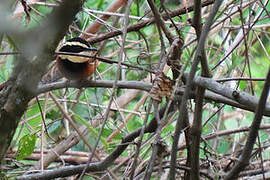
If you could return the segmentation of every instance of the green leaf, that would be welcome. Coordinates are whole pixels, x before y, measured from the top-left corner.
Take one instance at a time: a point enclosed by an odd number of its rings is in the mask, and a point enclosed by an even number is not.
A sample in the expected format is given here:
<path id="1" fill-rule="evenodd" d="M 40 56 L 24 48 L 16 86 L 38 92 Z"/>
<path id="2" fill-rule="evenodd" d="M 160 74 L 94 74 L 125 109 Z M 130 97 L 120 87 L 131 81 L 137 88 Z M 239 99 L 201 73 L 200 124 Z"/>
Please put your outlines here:
<path id="1" fill-rule="evenodd" d="M 97 132 L 96 129 L 91 126 L 88 122 L 79 115 L 73 112 L 73 115 L 75 119 L 76 120 L 78 121 L 87 127 L 92 134 L 97 137 L 99 133 L 98 134 L 98 130 Z M 100 140 L 104 146 L 107 151 L 108 148 L 108 144 L 107 144 L 105 139 L 102 137 L 101 136 Z"/>
<path id="2" fill-rule="evenodd" d="M 16 159 L 18 160 L 22 160 L 30 155 L 31 155 L 34 150 L 36 141 L 37 140 L 37 136 L 34 134 L 29 134 L 24 136 L 20 139 L 19 144 L 19 146 L 17 151 L 16 154 Z"/>

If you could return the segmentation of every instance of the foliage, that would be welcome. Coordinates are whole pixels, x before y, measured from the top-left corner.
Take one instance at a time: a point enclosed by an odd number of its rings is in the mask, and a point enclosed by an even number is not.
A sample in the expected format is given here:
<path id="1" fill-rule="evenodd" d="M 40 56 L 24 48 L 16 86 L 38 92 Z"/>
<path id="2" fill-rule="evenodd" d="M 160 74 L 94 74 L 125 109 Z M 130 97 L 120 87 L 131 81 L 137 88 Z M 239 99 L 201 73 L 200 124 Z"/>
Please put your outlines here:
<path id="1" fill-rule="evenodd" d="M 16 160 L 22 160 L 30 155 L 31 155 L 34 150 L 36 141 L 37 140 L 37 136 L 33 134 L 34 135 L 29 134 L 27 135 L 26 135 L 21 138 L 19 142 L 18 149 L 16 153 Z"/>
<path id="2" fill-rule="evenodd" d="M 232 80 L 228 78 L 265 78 L 269 67 L 269 11 L 269 2 L 263 10 L 261 3 L 255 3 L 254 7 L 247 1 L 232 1 L 227 5 L 223 4 L 215 20 L 206 43 L 206 54 L 210 71 L 214 80 L 225 79 L 229 81 L 219 82 L 235 90 L 246 92 L 259 98 L 265 83 L 264 81 Z M 68 87 L 51 91 L 55 96 L 65 112 L 78 127 L 83 127 L 90 133 L 85 136 L 93 148 L 97 142 L 96 152 L 100 157 L 95 156 L 93 161 L 99 161 L 112 153 L 120 143 L 121 139 L 139 128 L 143 127 L 150 101 L 149 95 L 145 92 L 136 92 L 129 89 L 118 89 L 113 93 L 114 89 L 101 87 L 80 89 Z M 254 114 L 238 107 L 233 107 L 223 102 L 206 99 L 204 102 L 202 118 L 202 133 L 200 147 L 200 161 L 201 169 L 209 170 L 210 166 L 215 168 L 210 175 L 218 178 L 231 162 L 233 158 L 238 158 L 247 139 L 248 129 L 254 118 Z M 40 137 L 44 135 L 43 148 L 49 151 L 58 146 L 76 132 L 51 96 L 44 93 L 39 95 L 40 103 L 45 114 L 45 119 L 42 118 L 42 113 L 36 101 L 31 100 L 13 138 L 11 149 L 16 151 L 15 159 L 6 163 L 15 167 L 16 161 L 22 164 L 24 172 L 28 170 L 25 164 L 27 158 L 37 160 L 31 166 L 38 164 L 39 157 L 35 159 L 36 151 L 42 148 Z M 150 70 L 143 71 L 129 67 L 121 66 L 119 81 L 127 81 L 148 82 L 153 76 L 149 71 L 156 71 L 161 60 L 161 53 L 163 49 L 167 57 L 171 45 L 164 34 L 162 36 L 165 48 L 163 48 L 156 24 L 149 24 L 137 31 L 128 33 L 125 40 L 120 35 L 92 45 L 97 48 L 102 48 L 98 56 L 119 61 L 121 56 L 121 43 L 125 41 L 124 62 L 129 64 Z M 186 63 L 185 73 L 189 72 L 196 53 L 197 43 L 196 34 L 190 23 L 194 12 L 182 14 L 172 19 L 181 32 L 181 37 L 184 41 L 181 58 L 179 60 L 183 68 Z M 76 17 L 64 39 L 69 39 L 80 35 L 80 31 L 85 31 L 105 10 L 113 1 L 101 0 L 93 1 L 87 0 L 81 12 Z M 57 4 L 56 0 L 44 1 L 39 1 L 30 5 L 30 18 L 23 10 L 16 18 L 17 22 L 25 32 L 43 24 Z M 265 128 L 259 132 L 259 139 L 254 150 L 251 165 L 247 167 L 246 171 L 253 169 L 259 170 L 264 161 L 269 163 L 269 117 L 264 116 L 262 124 Z M 169 150 L 165 150 L 159 167 L 167 166 L 169 161 L 176 121 L 180 115 L 176 109 L 165 118 L 166 122 L 161 132 L 160 141 L 164 142 Z M 112 165 L 115 175 L 121 177 L 129 177 L 139 141 L 137 137 L 122 154 L 120 160 Z M 142 145 L 138 154 L 137 165 L 135 169 L 138 176 L 142 173 L 149 163 L 155 138 L 154 133 L 145 133 L 142 137 Z M 153 17 L 147 1 L 135 0 L 131 6 L 130 15 L 136 17 L 128 19 L 130 25 L 139 23 Z M 63 156 L 63 160 L 67 165 L 87 163 L 90 150 L 81 139 L 79 143 L 73 143 L 71 155 L 66 152 L 67 156 L 78 158 L 80 153 L 81 161 L 73 161 Z M 96 72 L 90 79 L 95 80 L 110 80 L 115 81 L 119 67 L 116 63 L 111 64 L 102 62 L 98 67 Z M 0 59 L 0 84 L 6 81 L 10 78 L 15 62 L 14 55 L 2 55 Z M 116 14 L 106 21 L 98 32 L 99 36 L 117 29 L 122 30 L 124 18 Z M 178 163 L 182 166 L 186 161 L 187 153 L 184 135 L 185 128 L 179 140 Z M 16 51 L 9 35 L 2 35 L 0 51 L 5 52 L 11 52 Z M 243 39 L 238 46 L 229 51 L 240 32 L 243 25 L 245 25 L 247 48 Z M 165 1 L 164 5 L 169 12 L 184 6 L 184 2 L 174 1 Z M 187 105 L 191 125 L 195 112 L 196 101 L 190 100 Z M 202 7 L 202 22 L 205 22 L 213 6 Z M 166 26 L 173 34 L 178 35 L 173 24 L 167 19 Z M 264 11 L 258 22 L 254 23 L 254 27 L 249 27 L 255 21 L 249 20 L 255 18 L 260 10 Z M 113 95 L 111 110 L 108 114 L 108 118 L 104 121 L 108 106 Z M 153 107 L 146 122 L 149 123 L 155 116 Z M 167 66 L 162 71 L 173 79 L 172 73 Z M 160 0 L 155 2 L 162 14 L 166 13 L 162 8 Z M 53 161 L 50 167 L 56 167 L 63 165 L 57 161 Z M 104 174 L 93 174 L 86 175 L 95 178 L 101 178 Z M 153 178 L 160 177 L 159 171 L 153 171 Z M 197 69 L 197 75 L 201 75 L 202 69 L 201 64 Z M 184 177 L 184 171 L 179 170 L 177 177 Z M 230 14 L 236 8 L 241 9 L 243 21 L 239 9 L 234 14 Z M 42 132 L 42 123 L 46 124 L 46 131 Z M 212 134 L 228 132 L 216 137 Z M 165 106 L 165 97 L 159 107 Z M 126 163 L 118 168 L 118 164 L 123 163 L 126 159 Z M 125 8 L 118 13 L 124 14 Z M 15 11 L 19 7 L 14 7 L 13 11 L 15 15 Z M 101 138 L 97 138 L 102 129 Z M 13 175 L 6 173 L 6 177 Z M 251 176 L 255 174 L 242 175 Z M 243 3 L 246 7 L 242 7 Z"/>

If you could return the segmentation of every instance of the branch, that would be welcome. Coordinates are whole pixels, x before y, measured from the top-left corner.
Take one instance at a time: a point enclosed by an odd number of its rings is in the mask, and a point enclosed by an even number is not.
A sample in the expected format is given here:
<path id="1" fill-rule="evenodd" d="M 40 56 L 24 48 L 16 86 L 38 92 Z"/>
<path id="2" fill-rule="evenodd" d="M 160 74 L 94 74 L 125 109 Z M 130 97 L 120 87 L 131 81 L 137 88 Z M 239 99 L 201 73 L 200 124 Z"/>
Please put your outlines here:
<path id="1" fill-rule="evenodd" d="M 199 41 L 201 34 L 202 30 L 201 17 L 201 1 L 199 0 L 200 1 L 196 0 L 198 1 L 194 1 L 195 6 L 194 7 L 194 14 L 192 22 L 192 25 L 195 29 L 198 41 Z M 211 77 L 211 72 L 210 74 L 209 68 L 205 51 L 205 48 L 203 48 L 201 54 L 200 58 L 202 66 L 202 76 L 207 77 Z"/>
<path id="2" fill-rule="evenodd" d="M 103 35 L 96 36 L 88 39 L 89 43 L 95 44 L 94 43 L 98 42 L 114 37 L 122 34 L 122 31 L 118 30 L 116 30 L 111 32 L 110 32 L 102 34 Z M 191 6 L 190 6 L 186 8 L 180 8 L 173 11 L 169 14 L 169 16 L 166 14 L 162 15 L 162 16 L 164 20 L 168 20 L 171 16 L 171 18 L 188 13 L 189 12 L 193 11 L 194 7 L 192 4 Z M 155 18 L 151 18 L 150 20 L 143 21 L 139 23 L 132 25 L 131 25 L 127 28 L 127 32 L 132 32 L 140 30 L 140 29 L 150 25 L 151 24 L 155 23 Z M 214 0 L 207 0 L 202 3 L 202 7 L 208 6 L 214 2 Z"/>
<path id="3" fill-rule="evenodd" d="M 137 137 L 138 137 L 141 131 L 141 128 L 123 138 L 122 145 L 119 145 L 115 151 L 103 161 L 98 163 L 93 163 L 88 166 L 87 172 L 92 171 L 101 171 L 106 169 L 113 161 L 115 159 L 124 151 L 127 146 L 129 142 L 133 141 Z M 69 176 L 74 174 L 79 173 L 84 169 L 86 165 L 80 165 L 78 166 L 73 166 L 60 168 L 56 170 L 46 171 L 42 174 L 43 173 L 39 173 L 30 175 L 25 175 L 18 178 L 20 180 L 27 179 L 49 179 L 59 177 Z M 122 87 L 126 86 L 126 88 L 138 88 L 143 89 L 149 91 L 151 90 L 151 84 L 142 82 L 134 81 L 130 82 L 118 81 L 117 86 Z M 207 93 L 206 91 L 205 96 L 206 100 L 209 98 L 216 101 L 224 101 L 223 97 L 219 95 L 215 94 L 211 92 Z M 114 81 L 88 81 L 92 83 L 92 86 L 97 85 L 103 85 L 103 87 L 112 87 Z M 154 132 L 156 129 L 156 121 L 152 119 L 150 123 L 145 130 L 146 133 Z M 214 80 L 208 78 L 198 77 L 197 76 L 194 78 L 195 84 L 203 79 L 210 82 Z M 222 91 L 222 89 L 227 87 L 218 83 L 216 84 L 218 89 Z M 269 103 L 265 111 L 270 117 L 270 106 Z M 65 83 L 69 83 L 65 81 L 58 84 L 63 86 L 58 88 L 68 87 Z M 183 88 L 179 88 L 177 94 L 183 94 L 184 90 Z M 165 109 L 164 107 L 160 112 L 160 116 L 162 117 Z M 76 81 L 71 81 L 69 85 L 76 85 Z M 251 97 L 257 99 L 249 94 L 246 100 L 250 100 Z M 238 103 L 227 98 L 227 102 Z M 240 107 L 244 105 L 238 104 Z M 213 135 L 218 136 L 218 133 Z M 191 97 L 196 95 L 194 93 Z M 173 109 L 168 110 L 171 112 Z M 51 84 L 57 84 L 56 82 Z M 41 85 L 44 87 L 45 85 Z M 241 92 L 240 95 L 241 97 Z"/>
<path id="4" fill-rule="evenodd" d="M 201 87 L 198 87 L 196 91 L 195 109 L 193 123 L 190 129 L 189 134 L 192 143 L 190 146 L 190 152 L 186 153 L 188 154 L 188 161 L 187 163 L 188 167 L 191 167 L 191 171 L 187 173 L 187 177 L 190 177 L 190 179 L 195 180 L 199 180 L 200 178 L 200 144 L 202 129 L 202 121 L 203 105 L 204 99 L 205 89 Z"/>
<path id="5" fill-rule="evenodd" d="M 258 136 L 258 130 L 259 130 L 263 114 L 263 112 L 266 106 L 266 103 L 269 92 L 270 86 L 270 67 L 268 71 L 268 72 L 262 93 L 260 98 L 258 106 L 256 108 L 256 112 L 251 126 L 250 129 L 247 141 L 243 150 L 243 153 L 239 161 L 227 175 L 226 174 L 225 180 L 236 179 L 241 171 L 249 164 L 249 159 L 250 159 L 254 144 L 255 144 L 257 136 Z"/>
<path id="6" fill-rule="evenodd" d="M 22 51 L 21 55 L 17 57 L 17 63 L 14 68 L 11 76 L 7 82 L 5 88 L 1 91 L 0 98 L 0 162 L 3 158 L 11 141 L 21 117 L 26 110 L 28 103 L 35 95 L 38 84 L 47 67 L 54 55 L 54 51 L 58 43 L 65 33 L 77 12 L 79 12 L 82 5 L 83 1 L 73 1 L 65 0 L 53 11 L 41 26 L 30 30 L 24 34 L 21 34 L 21 40 L 19 46 Z M 47 27 L 53 27 L 50 29 Z"/>
<path id="7" fill-rule="evenodd" d="M 187 146 L 191 146 L 188 148 L 186 165 L 192 168 L 190 172 L 185 173 L 185 178 L 188 179 L 199 180 L 200 178 L 200 146 L 200 142 L 202 130 L 202 121 L 203 105 L 205 89 L 202 87 L 197 87 L 196 94 L 195 103 L 196 101 L 195 107 L 194 118 L 188 135 L 192 143 L 186 142 Z M 201 0 L 194 0 L 194 2 L 195 6 L 193 19 L 192 24 L 195 29 L 198 41 L 198 44 L 200 38 L 202 29 L 201 26 Z M 201 50 L 201 57 L 199 57 L 201 61 L 202 67 L 202 76 L 210 77 L 210 74 L 207 62 L 207 60 L 204 47 Z"/>
<path id="8" fill-rule="evenodd" d="M 198 76 L 195 76 L 193 80 L 193 85 L 201 86 L 211 91 L 206 91 L 205 99 L 214 101 L 218 103 L 222 103 L 253 112 L 257 106 L 259 101 L 256 97 L 242 91 L 236 91 L 233 89 L 217 82 L 210 78 L 206 78 Z M 72 88 L 83 88 L 81 87 L 90 88 L 99 88 L 97 87 L 106 88 L 112 88 L 113 84 L 113 80 L 86 80 L 81 82 L 75 81 L 69 81 L 61 81 L 48 84 L 42 84 L 38 86 L 36 95 L 50 91 L 69 87 Z M 146 91 L 150 91 L 153 84 L 139 81 L 118 81 L 116 84 L 118 88 L 129 89 L 136 89 Z M 267 102 L 264 114 L 266 116 L 270 116 L 270 104 Z M 178 95 L 183 95 L 185 88 L 181 87 L 178 87 L 177 92 Z M 194 94 L 190 93 L 189 98 L 194 98 Z M 233 95 L 237 93 L 237 98 Z"/>
<path id="9" fill-rule="evenodd" d="M 122 152 L 126 149 L 131 142 L 140 135 L 142 128 L 139 128 L 126 136 L 122 139 L 122 143 L 119 145 L 117 147 L 111 154 L 102 161 L 97 163 L 90 163 L 86 170 L 86 172 L 94 172 L 106 170 L 114 161 L 114 160 L 120 156 Z M 67 167 L 57 168 L 58 169 L 44 171 L 43 173 L 39 173 L 27 175 L 24 175 L 17 178 L 17 180 L 22 180 L 41 179 L 39 180 L 51 179 L 59 177 L 65 177 L 80 173 L 84 170 L 87 165 L 83 165 L 71 166 Z M 149 124 L 145 127 L 145 133 L 151 133 L 155 131 L 157 126 L 155 117 L 154 119 L 153 117 Z M 160 109 L 159 113 L 160 117 L 163 117 L 166 107 L 167 109 L 167 104 Z M 169 112 L 173 112 L 175 109 L 174 105 L 169 107 Z"/>
<path id="10" fill-rule="evenodd" d="M 127 2 L 127 0 L 116 0 L 104 11 L 107 12 L 116 12 L 120 7 L 124 6 Z M 100 20 L 97 20 L 87 28 L 86 31 L 89 34 L 96 34 L 97 32 L 100 28 L 102 24 L 98 21 Z M 100 17 L 101 20 L 106 21 L 109 19 L 110 15 L 104 15 Z M 88 35 L 84 33 L 80 36 L 84 39 L 86 39 L 90 36 Z"/>
<path id="11" fill-rule="evenodd" d="M 159 25 L 157 26 L 160 26 L 170 43 L 171 45 L 174 39 L 173 34 L 171 34 L 171 33 L 166 26 L 166 25 L 163 18 L 162 17 L 159 12 L 156 6 L 153 1 L 154 0 L 147 0 L 150 7 L 155 18 L 155 22 Z"/>
<path id="12" fill-rule="evenodd" d="M 253 112 L 254 112 L 259 103 L 259 102 L 258 98 L 247 93 L 242 91 L 238 91 L 230 88 L 224 85 L 222 85 L 209 78 L 205 78 L 198 76 L 197 75 L 194 79 L 194 84 L 201 86 L 211 91 L 228 98 L 237 102 L 240 104 L 247 106 L 245 107 L 253 108 Z M 267 108 L 269 107 L 269 104 L 266 104 Z"/>
<path id="13" fill-rule="evenodd" d="M 182 98 L 181 106 L 179 111 L 180 117 L 177 121 L 177 122 L 173 139 L 172 151 L 171 156 L 171 162 L 170 175 L 170 179 L 175 179 L 175 175 L 176 157 L 178 143 L 181 131 L 181 123 L 188 124 L 188 119 L 186 119 L 184 114 L 187 113 L 187 101 L 190 91 L 191 93 L 192 87 L 192 82 L 194 78 L 201 55 L 202 57 L 201 53 L 204 48 L 207 36 L 209 32 L 215 16 L 222 2 L 222 0 L 217 0 L 215 2 L 211 12 L 203 28 L 202 33 L 199 40 L 195 56 L 192 65 L 187 81 L 187 86 L 185 90 L 184 94 Z"/>

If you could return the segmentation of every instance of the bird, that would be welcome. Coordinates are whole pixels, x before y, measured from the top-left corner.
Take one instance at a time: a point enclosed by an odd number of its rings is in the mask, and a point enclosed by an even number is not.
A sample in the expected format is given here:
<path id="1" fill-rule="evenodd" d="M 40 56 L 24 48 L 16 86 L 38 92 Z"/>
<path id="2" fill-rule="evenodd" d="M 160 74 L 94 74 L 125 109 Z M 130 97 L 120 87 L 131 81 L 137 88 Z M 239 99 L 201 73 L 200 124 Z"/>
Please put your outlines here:
<path id="1" fill-rule="evenodd" d="M 57 50 L 60 54 L 58 55 L 56 59 L 56 65 L 62 75 L 69 80 L 81 80 L 86 79 L 92 75 L 96 70 L 98 63 L 95 58 L 91 58 L 79 55 L 88 55 L 92 56 L 96 54 L 97 50 L 97 49 L 93 48 L 86 40 L 79 37 L 75 37 L 68 40 L 60 45 L 57 49 Z M 68 53 L 66 54 L 61 54 L 62 53 Z M 70 55 L 67 54 L 70 53 Z M 77 54 L 78 56 L 75 55 Z"/>

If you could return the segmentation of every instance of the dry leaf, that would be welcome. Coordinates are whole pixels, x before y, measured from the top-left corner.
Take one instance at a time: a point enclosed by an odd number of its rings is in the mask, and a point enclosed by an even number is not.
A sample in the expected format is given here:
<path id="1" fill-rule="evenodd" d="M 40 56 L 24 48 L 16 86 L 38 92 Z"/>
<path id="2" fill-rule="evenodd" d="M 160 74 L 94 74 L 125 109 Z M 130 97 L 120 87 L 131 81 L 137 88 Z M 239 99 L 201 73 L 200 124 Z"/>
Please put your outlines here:
<path id="1" fill-rule="evenodd" d="M 162 97 L 165 97 L 170 98 L 170 97 L 172 93 L 172 86 L 171 79 L 166 76 L 163 72 L 159 73 L 158 73 L 153 83 L 153 86 L 150 92 L 150 97 L 157 101 L 161 102 L 162 101 Z"/>

